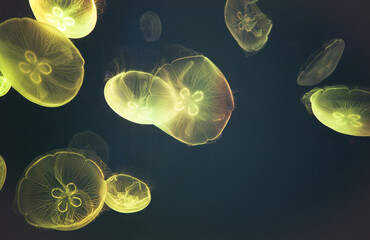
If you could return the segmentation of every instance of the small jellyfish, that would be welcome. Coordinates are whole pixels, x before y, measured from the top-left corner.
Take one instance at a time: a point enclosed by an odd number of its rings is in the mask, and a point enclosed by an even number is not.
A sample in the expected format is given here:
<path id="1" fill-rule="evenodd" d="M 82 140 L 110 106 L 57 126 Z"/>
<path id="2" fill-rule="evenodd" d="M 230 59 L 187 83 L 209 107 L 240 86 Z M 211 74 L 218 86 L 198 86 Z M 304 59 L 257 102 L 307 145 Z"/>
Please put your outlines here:
<path id="1" fill-rule="evenodd" d="M 151 196 L 149 188 L 146 184 L 138 179 L 128 175 L 124 174 L 118 174 L 110 177 L 107 181 L 107 194 L 105 202 L 110 208 L 118 212 L 123 213 L 132 213 L 137 212 L 142 210 L 148 206 L 151 200 Z"/>
<path id="2" fill-rule="evenodd" d="M 171 87 L 175 93 L 176 100 L 171 109 L 177 114 L 171 120 L 161 123 L 155 125 L 176 139 L 189 145 L 200 145 L 216 139 L 220 136 L 228 121 L 234 108 L 234 101 L 232 92 L 225 77 L 215 64 L 203 55 L 184 57 L 176 60 L 159 68 L 155 76 L 165 80 Z"/>
<path id="3" fill-rule="evenodd" d="M 148 73 L 137 71 L 129 71 L 127 72 L 123 72 L 108 80 L 105 86 L 104 92 L 105 98 L 109 106 L 120 116 L 130 121 L 140 124 L 148 124 L 159 123 L 167 121 L 173 117 L 174 113 L 172 110 L 172 106 L 175 100 L 173 93 L 167 84 L 163 80 Z"/>
<path id="4" fill-rule="evenodd" d="M 302 101 L 305 105 L 309 113 L 313 113 L 320 122 L 330 128 L 340 133 L 355 136 L 370 136 L 370 91 L 358 88 L 351 89 L 345 86 L 330 86 L 323 88 L 315 88 L 304 95 Z"/>
<path id="5" fill-rule="evenodd" d="M 54 151 L 43 155 L 35 159 L 26 169 L 16 189 L 16 205 L 19 211 L 30 225 L 41 228 L 54 229 L 64 231 L 76 230 L 85 226 L 95 219 L 103 208 L 107 189 L 106 183 L 104 180 L 104 174 L 101 169 L 101 160 L 94 156 L 77 150 L 67 149 Z"/>
<path id="6" fill-rule="evenodd" d="M 345 46 L 345 42 L 341 39 L 333 39 L 326 43 L 312 54 L 308 59 L 305 64 L 302 65 L 297 81 L 298 85 L 303 86 L 312 86 L 318 84 L 332 74 L 336 68 L 340 60 L 344 50 Z"/>
<path id="7" fill-rule="evenodd" d="M 7 171 L 6 164 L 2 156 L 0 154 L 0 190 L 1 190 L 5 182 L 6 176 Z"/>
<path id="8" fill-rule="evenodd" d="M 49 24 L 53 26 L 70 38 L 81 38 L 87 36 L 95 27 L 97 20 L 97 9 L 94 0 L 73 0 L 75 1 L 67 0 L 29 0 L 30 5 L 35 17 L 38 21 L 43 22 Z"/>
<path id="9" fill-rule="evenodd" d="M 265 45 L 267 41 L 272 28 L 272 23 L 270 19 L 263 13 L 261 11 L 256 4 L 257 0 L 227 0 L 225 7 L 225 21 L 228 28 L 231 33 L 241 48 L 247 52 L 247 53 L 256 52 L 262 49 Z"/>
<path id="10" fill-rule="evenodd" d="M 64 105 L 73 99 L 78 92 L 82 84 L 84 75 L 84 60 L 78 50 L 66 36 L 50 25 L 27 18 L 12 18 L 0 24 L 0 73 L 12 87 L 30 101 L 42 106 L 49 107 L 56 107 Z"/>
<path id="11" fill-rule="evenodd" d="M 7 94 L 8 91 L 10 90 L 11 86 L 9 82 L 7 81 L 6 80 L 4 76 L 0 73 L 0 97 L 1 97 Z"/>
<path id="12" fill-rule="evenodd" d="M 150 11 L 146 11 L 148 12 L 143 13 L 140 18 L 140 27 L 142 34 L 144 38 L 147 42 L 152 42 L 156 41 L 160 38 L 162 30 L 162 27 L 161 22 L 159 16 L 155 13 Z"/>

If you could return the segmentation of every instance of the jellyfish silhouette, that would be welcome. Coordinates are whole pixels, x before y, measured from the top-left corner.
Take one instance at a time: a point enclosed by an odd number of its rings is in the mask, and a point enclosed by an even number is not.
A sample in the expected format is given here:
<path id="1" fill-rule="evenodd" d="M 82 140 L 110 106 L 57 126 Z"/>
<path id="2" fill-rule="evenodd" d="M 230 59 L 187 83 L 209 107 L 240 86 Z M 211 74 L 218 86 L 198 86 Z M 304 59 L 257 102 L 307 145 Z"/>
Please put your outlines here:
<path id="1" fill-rule="evenodd" d="M 355 136 L 370 136 L 370 91 L 358 88 L 351 89 L 345 86 L 329 86 L 324 88 L 316 88 L 308 92 L 303 96 L 302 101 L 305 105 L 309 113 L 313 113 L 320 122 L 330 128 L 340 133 Z"/>
<path id="2" fill-rule="evenodd" d="M 5 77 L 1 75 L 1 72 L 0 75 L 0 97 L 1 97 L 7 94 L 8 91 L 10 90 L 11 86 L 9 82 L 7 81 L 6 81 Z"/>
<path id="3" fill-rule="evenodd" d="M 334 39 L 329 41 L 322 46 L 311 55 L 306 62 L 301 67 L 300 73 L 297 79 L 298 85 L 305 86 L 312 86 L 318 84 L 332 74 L 336 68 L 340 60 L 344 50 L 345 46 L 345 42 L 341 39 Z"/>
<path id="4" fill-rule="evenodd" d="M 150 11 L 146 11 L 148 12 L 143 13 L 140 18 L 140 29 L 144 38 L 147 42 L 150 42 L 157 41 L 161 35 L 162 29 L 162 27 L 161 22 L 159 16 L 155 13 Z"/>
<path id="5" fill-rule="evenodd" d="M 30 101 L 45 107 L 57 107 L 65 104 L 72 100 L 78 92 L 82 84 L 84 75 L 84 60 L 78 50 L 68 38 L 52 26 L 27 18 L 12 18 L 0 24 L 0 71 L 3 77 L 2 81 L 6 80 L 12 87 Z"/>
<path id="6" fill-rule="evenodd" d="M 0 190 L 1 190 L 5 182 L 7 170 L 5 161 L 1 155 L 0 156 Z"/>
<path id="7" fill-rule="evenodd" d="M 27 168 L 18 184 L 16 191 L 16 204 L 20 213 L 24 216 L 27 222 L 35 227 L 60 230 L 65 231 L 75 230 L 84 227 L 96 218 L 103 207 L 107 189 L 104 179 L 104 174 L 100 167 L 101 160 L 94 156 L 78 150 L 66 149 L 68 150 L 57 150 L 43 155 L 35 159 Z"/>
<path id="8" fill-rule="evenodd" d="M 107 181 L 107 194 L 105 202 L 110 208 L 118 212 L 125 213 L 132 213 L 137 212 L 142 210 L 148 206 L 151 200 L 151 196 L 150 191 L 147 185 L 143 182 L 136 178 L 129 175 L 123 174 L 118 174 L 110 177 Z"/>

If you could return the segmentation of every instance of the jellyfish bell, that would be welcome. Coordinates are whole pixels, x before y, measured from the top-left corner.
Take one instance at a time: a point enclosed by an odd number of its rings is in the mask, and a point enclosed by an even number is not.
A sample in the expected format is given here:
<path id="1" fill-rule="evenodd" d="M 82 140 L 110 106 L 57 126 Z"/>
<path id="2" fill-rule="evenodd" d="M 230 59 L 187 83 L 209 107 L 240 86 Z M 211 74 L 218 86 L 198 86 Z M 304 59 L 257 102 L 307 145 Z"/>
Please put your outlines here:
<path id="1" fill-rule="evenodd" d="M 315 88 L 304 95 L 302 101 L 310 113 L 314 114 L 319 121 L 326 126 L 340 133 L 355 136 L 370 136 L 370 91 L 364 89 L 356 88 L 351 89 L 345 86 L 328 86 L 324 88 Z"/>
<path id="2" fill-rule="evenodd" d="M 162 29 L 162 25 L 159 17 L 156 13 L 149 11 L 147 11 L 141 15 L 139 23 L 140 23 L 140 29 L 144 38 L 147 42 L 153 42 L 158 40 L 161 35 Z"/>
<path id="3" fill-rule="evenodd" d="M 103 207 L 107 189 L 104 179 L 104 174 L 100 167 L 100 160 L 79 150 L 65 149 L 67 150 L 57 150 L 38 157 L 28 166 L 18 184 L 16 191 L 16 205 L 19 211 L 30 225 L 41 228 L 69 231 L 78 229 L 84 227 L 96 218 Z"/>
<path id="4" fill-rule="evenodd" d="M 107 179 L 107 195 L 105 199 L 105 203 L 112 209 L 118 212 L 123 213 L 132 213 L 137 212 L 142 210 L 148 206 L 151 200 L 151 196 L 149 188 L 145 183 L 138 179 L 129 175 L 123 174 L 117 174 L 119 175 L 114 175 Z"/>
<path id="5" fill-rule="evenodd" d="M 1 190 L 5 182 L 7 170 L 6 165 L 4 158 L 0 155 L 0 190 Z"/>
<path id="6" fill-rule="evenodd" d="M 4 76 L 3 77 L 1 73 L 0 74 L 0 97 L 1 97 L 7 94 L 11 87 L 10 83 L 7 81 L 6 80 Z"/>
<path id="7" fill-rule="evenodd" d="M 300 73 L 297 80 L 298 85 L 303 86 L 312 86 L 318 84 L 332 74 L 336 68 L 342 56 L 345 46 L 344 40 L 340 39 L 333 39 L 326 43 L 312 54 L 308 59 L 305 64 L 302 65 Z"/>

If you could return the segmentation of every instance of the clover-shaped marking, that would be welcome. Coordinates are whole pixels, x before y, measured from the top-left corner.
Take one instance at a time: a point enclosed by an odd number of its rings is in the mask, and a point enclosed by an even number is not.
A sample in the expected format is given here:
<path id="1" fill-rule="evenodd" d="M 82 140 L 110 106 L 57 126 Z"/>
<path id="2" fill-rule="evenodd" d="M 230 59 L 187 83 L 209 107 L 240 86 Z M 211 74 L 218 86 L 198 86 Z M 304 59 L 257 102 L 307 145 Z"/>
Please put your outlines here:
<path id="1" fill-rule="evenodd" d="M 76 23 L 75 22 L 72 18 L 68 17 L 64 17 L 64 14 L 62 9 L 58 7 L 53 7 L 52 10 L 52 14 L 48 13 L 45 16 L 46 19 L 51 23 L 55 24 L 58 29 L 63 32 L 65 32 L 66 31 L 68 27 L 72 26 Z"/>
<path id="2" fill-rule="evenodd" d="M 150 114 L 152 113 L 152 109 L 150 109 L 144 106 L 144 107 L 139 106 L 137 103 L 130 101 L 127 104 L 127 112 L 130 114 L 135 114 L 135 113 L 142 119 L 147 119 Z"/>
<path id="3" fill-rule="evenodd" d="M 246 30 L 248 32 L 252 32 L 252 34 L 256 37 L 261 37 L 262 35 L 262 31 L 261 29 L 256 27 L 257 22 L 256 17 L 251 17 L 247 14 L 244 14 L 244 15 L 240 12 L 238 12 L 237 14 L 237 18 L 241 21 L 238 23 L 238 27 L 240 31 Z"/>
<path id="4" fill-rule="evenodd" d="M 342 113 L 338 112 L 335 112 L 334 111 L 333 116 L 335 119 L 335 123 L 338 125 L 343 126 L 347 124 L 349 124 L 353 127 L 354 127 L 358 128 L 363 126 L 363 123 L 360 122 L 361 116 L 357 114 L 350 114 L 346 115 Z"/>
<path id="5" fill-rule="evenodd" d="M 63 213 L 67 211 L 70 205 L 73 207 L 77 208 L 81 206 L 82 205 L 82 201 L 80 197 L 79 198 L 77 193 L 78 189 L 74 183 L 70 183 L 65 186 L 65 190 L 59 189 L 61 188 L 56 188 L 52 189 L 51 194 L 53 198 L 57 199 L 58 203 L 57 208 L 59 212 Z"/>
<path id="6" fill-rule="evenodd" d="M 46 75 L 47 75 L 51 74 L 52 70 L 51 66 L 47 63 L 46 62 L 38 61 L 36 54 L 34 52 L 27 50 L 25 53 L 25 59 L 24 63 L 23 61 L 18 64 L 19 69 L 25 74 L 29 74 L 30 78 L 34 83 L 39 84 L 42 80 L 41 74 Z"/>
<path id="7" fill-rule="evenodd" d="M 204 99 L 204 95 L 202 91 L 198 91 L 194 92 L 191 96 L 190 90 L 187 88 L 183 88 L 180 92 L 180 98 L 181 100 L 175 104 L 175 110 L 177 111 L 181 111 L 185 109 L 187 109 L 188 113 L 190 116 L 194 116 L 198 114 L 199 112 L 199 108 L 198 103 L 202 101 Z"/>

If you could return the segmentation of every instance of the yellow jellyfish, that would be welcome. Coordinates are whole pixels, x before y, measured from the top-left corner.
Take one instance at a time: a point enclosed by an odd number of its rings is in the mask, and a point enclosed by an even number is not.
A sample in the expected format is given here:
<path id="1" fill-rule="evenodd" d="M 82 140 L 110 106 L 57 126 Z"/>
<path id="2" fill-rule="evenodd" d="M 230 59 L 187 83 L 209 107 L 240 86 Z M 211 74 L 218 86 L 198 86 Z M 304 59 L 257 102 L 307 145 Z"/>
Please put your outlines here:
<path id="1" fill-rule="evenodd" d="M 13 88 L 30 101 L 45 107 L 57 107 L 65 104 L 72 100 L 78 92 L 82 84 L 84 75 L 84 60 L 78 50 L 68 38 L 52 26 L 27 18 L 12 18 L 0 24 L 0 72 Z"/>
<path id="2" fill-rule="evenodd" d="M 7 94 L 8 91 L 10 90 L 11 86 L 9 82 L 7 81 L 6 81 L 5 77 L 1 75 L 1 72 L 0 75 L 0 97 L 1 97 Z"/>
<path id="3" fill-rule="evenodd" d="M 249 53 L 258 51 L 262 49 L 265 45 L 268 39 L 268 37 L 272 28 L 272 23 L 270 19 L 263 13 L 261 11 L 256 4 L 257 0 L 227 0 L 225 7 L 225 21 L 228 28 L 231 33 L 242 49 Z"/>
<path id="4" fill-rule="evenodd" d="M 65 34 L 68 38 L 81 38 L 87 36 L 95 27 L 97 20 L 97 9 L 94 0 L 29 0 L 30 5 L 36 19 L 39 21 L 50 24 Z"/>
<path id="5" fill-rule="evenodd" d="M 345 46 L 345 42 L 341 39 L 333 39 L 326 43 L 312 54 L 308 59 L 305 64 L 302 65 L 300 73 L 297 79 L 298 85 L 305 86 L 312 86 L 318 84 L 332 74 L 336 68 L 340 60 L 344 50 Z"/>
<path id="6" fill-rule="evenodd" d="M 1 190 L 5 182 L 6 176 L 7 171 L 6 164 L 2 156 L 0 154 L 0 190 Z"/>
<path id="7" fill-rule="evenodd" d="M 319 121 L 328 127 L 340 133 L 356 136 L 370 136 L 370 91 L 358 88 L 351 89 L 345 86 L 330 86 L 323 88 L 316 88 L 308 92 L 303 96 L 302 100 L 309 112 L 314 114 Z"/>
<path id="8" fill-rule="evenodd" d="M 110 208 L 118 212 L 125 213 L 132 213 L 137 212 L 142 210 L 148 206 L 151 200 L 151 196 L 150 191 L 147 185 L 143 182 L 136 178 L 129 175 L 123 174 L 118 174 L 110 177 L 107 181 L 107 194 L 105 202 Z"/>
<path id="9" fill-rule="evenodd" d="M 228 121 L 234 108 L 234 101 L 232 93 L 228 83 L 225 77 L 215 64 L 203 55 L 195 55 L 197 56 L 184 57 L 176 60 L 159 68 L 156 75 L 167 82 L 175 93 L 176 101 L 172 106 L 172 110 L 177 114 L 171 120 L 161 123 L 155 125 L 176 139 L 189 145 L 200 145 L 216 139 L 220 136 Z"/>
<path id="10" fill-rule="evenodd" d="M 86 153 L 75 150 L 68 149 L 66 150 L 58 150 L 41 156 L 35 159 L 26 169 L 16 189 L 16 204 L 19 211 L 30 225 L 41 228 L 54 229 L 64 231 L 76 230 L 85 226 L 95 219 L 100 212 L 104 204 L 107 188 L 103 173 L 100 167 L 100 159 L 93 155 L 90 156 Z"/>
<path id="11" fill-rule="evenodd" d="M 137 71 L 129 71 L 127 72 L 123 72 L 108 80 L 105 86 L 104 92 L 105 98 L 109 106 L 120 116 L 130 121 L 140 124 L 148 124 L 159 123 L 170 120 L 174 115 L 174 111 L 172 111 L 172 106 L 175 100 L 172 90 L 169 87 L 163 80 L 148 73 Z"/>
<path id="12" fill-rule="evenodd" d="M 159 17 L 156 13 L 149 11 L 148 11 L 141 15 L 140 20 L 140 28 L 143 36 L 146 41 L 149 42 L 157 41 L 158 40 L 160 36 L 162 31 L 162 27 L 161 22 Z"/>

